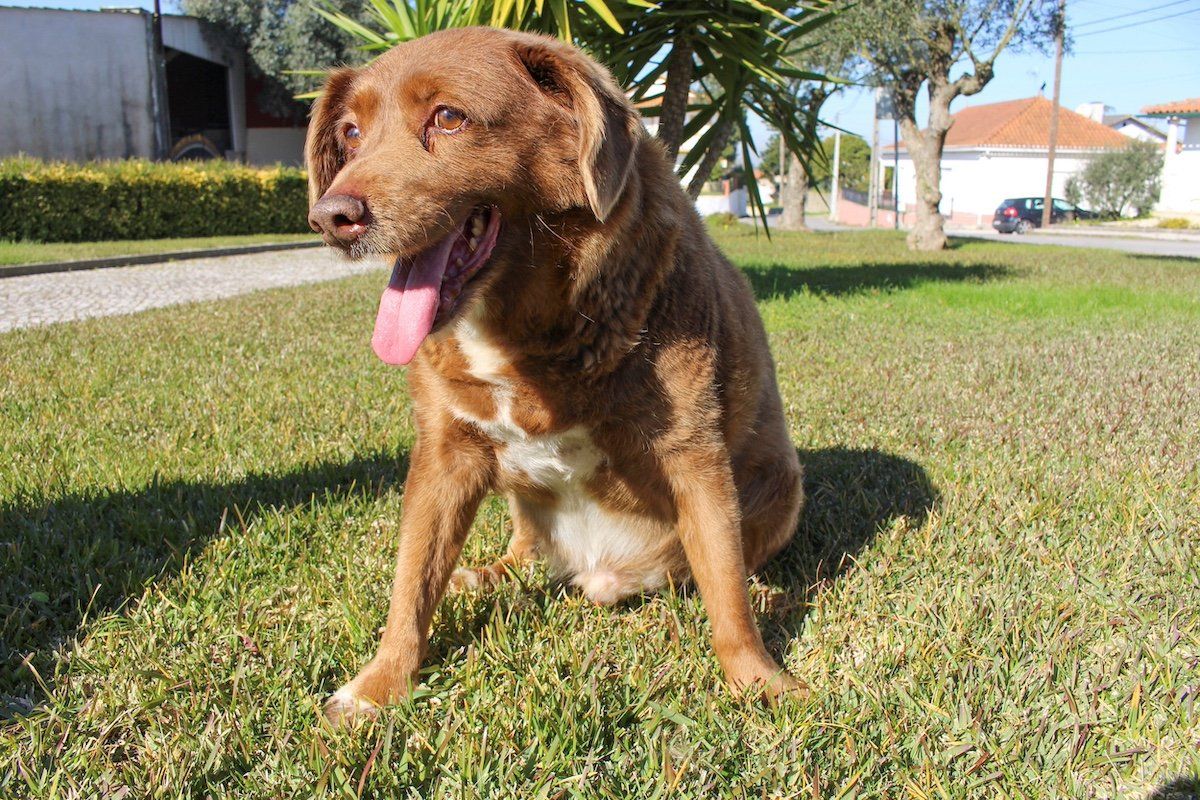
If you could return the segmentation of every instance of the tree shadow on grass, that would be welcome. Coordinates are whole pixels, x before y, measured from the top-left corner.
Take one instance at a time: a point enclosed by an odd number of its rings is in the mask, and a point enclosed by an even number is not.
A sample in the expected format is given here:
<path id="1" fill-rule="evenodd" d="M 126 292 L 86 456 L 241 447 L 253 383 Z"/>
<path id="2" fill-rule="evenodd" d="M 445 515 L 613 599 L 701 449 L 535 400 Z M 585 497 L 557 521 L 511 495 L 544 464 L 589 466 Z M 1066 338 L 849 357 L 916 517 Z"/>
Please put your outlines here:
<path id="1" fill-rule="evenodd" d="M 1147 795 L 1145 800 L 1200 800 L 1200 776 L 1182 776 L 1174 779 L 1154 789 L 1151 793 Z"/>
<path id="2" fill-rule="evenodd" d="M 42 699 L 42 685 L 52 680 L 55 649 L 77 635 L 84 620 L 121 607 L 129 598 L 140 596 L 145 586 L 160 576 L 174 573 L 224 527 L 246 525 L 266 511 L 305 505 L 314 499 L 374 495 L 401 483 L 408 469 L 407 454 L 377 453 L 342 462 L 323 462 L 280 473 L 254 474 L 224 482 L 178 480 L 153 483 L 139 490 L 74 494 L 42 504 L 0 504 L 0 719 L 25 712 Z"/>
<path id="3" fill-rule="evenodd" d="M 1200 256 L 1192 256 L 1172 254 L 1173 255 L 1160 255 L 1144 253 L 1127 253 L 1124 254 L 1135 260 L 1142 261 L 1168 262 L 1175 266 L 1195 268 L 1196 266 L 1200 266 Z"/>
<path id="4" fill-rule="evenodd" d="M 875 449 L 832 448 L 797 451 L 805 473 L 804 481 L 806 500 L 795 537 L 787 548 L 760 571 L 760 579 L 777 590 L 762 625 L 769 649 L 776 653 L 800 632 L 807 610 L 819 590 L 852 567 L 857 556 L 871 545 L 876 535 L 904 517 L 913 528 L 923 523 L 940 498 L 923 468 L 915 462 Z"/>
<path id="5" fill-rule="evenodd" d="M 778 264 L 762 267 L 747 267 L 743 270 L 750 282 L 757 300 L 786 299 L 800 293 L 809 293 L 821 297 L 836 297 L 872 292 L 889 293 L 913 288 L 922 284 L 937 282 L 978 283 L 996 280 L 1011 274 L 1011 270 L 1005 266 L 990 264 L 964 264 L 928 262 L 910 263 L 899 262 L 838 267 L 821 267 L 799 268 Z"/>

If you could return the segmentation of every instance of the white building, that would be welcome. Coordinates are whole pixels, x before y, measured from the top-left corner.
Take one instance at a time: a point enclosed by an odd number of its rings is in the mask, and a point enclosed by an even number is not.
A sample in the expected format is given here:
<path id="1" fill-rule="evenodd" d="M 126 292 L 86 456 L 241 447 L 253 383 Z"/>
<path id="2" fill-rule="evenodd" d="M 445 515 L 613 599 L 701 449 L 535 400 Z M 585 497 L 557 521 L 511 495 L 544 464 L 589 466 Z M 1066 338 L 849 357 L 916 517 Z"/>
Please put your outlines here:
<path id="1" fill-rule="evenodd" d="M 1105 104 L 1101 102 L 1088 102 L 1075 107 L 1075 112 L 1092 120 L 1101 123 L 1125 136 L 1141 141 L 1149 141 L 1161 144 L 1165 143 L 1166 135 L 1162 130 L 1139 119 L 1131 114 L 1117 113 L 1114 107 Z"/>
<path id="2" fill-rule="evenodd" d="M 1041 95 L 1029 98 L 968 107 L 954 114 L 943 150 L 941 188 L 943 196 L 940 210 L 956 224 L 972 226 L 986 225 L 1002 200 L 1013 197 L 1039 197 L 1044 194 L 1047 173 L 1049 126 L 1053 103 Z M 1052 194 L 1063 197 L 1067 179 L 1081 171 L 1096 154 L 1126 146 L 1130 139 L 1103 124 L 1064 108 L 1060 108 Z M 911 207 L 915 196 L 915 171 L 902 142 L 898 156 L 900 207 Z M 891 167 L 893 158 L 891 146 L 880 160 L 883 167 Z"/>
<path id="3" fill-rule="evenodd" d="M 1167 125 L 1166 144 L 1160 201 L 1155 208 L 1156 213 L 1162 215 L 1178 214 L 1193 215 L 1200 214 L 1200 97 L 1146 107 L 1141 115 L 1165 120 Z"/>
<path id="4" fill-rule="evenodd" d="M 196 18 L 174 15 L 162 16 L 162 65 L 156 57 L 151 14 L 139 9 L 95 11 L 0 7 L 0 74 L 5 75 L 5 112 L 0 115 L 0 157 L 19 153 L 50 159 L 84 161 L 93 159 L 222 157 L 254 164 L 301 164 L 306 125 L 299 105 L 295 119 L 281 119 L 261 112 L 256 101 L 262 84 L 247 74 L 242 50 L 223 44 L 214 27 Z"/>

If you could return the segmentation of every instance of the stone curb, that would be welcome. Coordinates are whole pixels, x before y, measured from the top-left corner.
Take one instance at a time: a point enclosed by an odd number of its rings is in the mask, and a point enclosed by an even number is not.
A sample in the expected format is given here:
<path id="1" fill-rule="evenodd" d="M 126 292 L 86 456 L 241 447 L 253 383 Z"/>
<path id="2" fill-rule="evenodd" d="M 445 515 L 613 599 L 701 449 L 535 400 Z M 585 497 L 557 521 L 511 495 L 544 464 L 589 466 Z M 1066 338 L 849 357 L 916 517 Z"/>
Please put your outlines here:
<path id="1" fill-rule="evenodd" d="M 56 273 L 61 272 L 161 263 L 202 258 L 232 256 L 285 250 L 313 248 L 323 246 L 323 242 L 318 240 L 309 242 L 273 243 L 191 250 L 68 261 L 0 266 L 0 278 Z"/>

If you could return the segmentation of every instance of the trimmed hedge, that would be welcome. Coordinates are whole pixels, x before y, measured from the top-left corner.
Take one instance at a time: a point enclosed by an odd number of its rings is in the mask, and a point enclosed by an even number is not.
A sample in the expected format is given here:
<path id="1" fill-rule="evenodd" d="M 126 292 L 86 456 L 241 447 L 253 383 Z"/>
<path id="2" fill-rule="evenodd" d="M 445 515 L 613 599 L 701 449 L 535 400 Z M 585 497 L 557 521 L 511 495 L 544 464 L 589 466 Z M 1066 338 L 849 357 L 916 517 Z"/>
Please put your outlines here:
<path id="1" fill-rule="evenodd" d="M 160 163 L 136 160 L 75 164 L 24 158 L 0 159 L 0 239 L 61 242 L 192 237 L 248 234 L 307 232 L 307 188 L 304 170 L 286 167 L 258 169 L 227 162 Z"/>

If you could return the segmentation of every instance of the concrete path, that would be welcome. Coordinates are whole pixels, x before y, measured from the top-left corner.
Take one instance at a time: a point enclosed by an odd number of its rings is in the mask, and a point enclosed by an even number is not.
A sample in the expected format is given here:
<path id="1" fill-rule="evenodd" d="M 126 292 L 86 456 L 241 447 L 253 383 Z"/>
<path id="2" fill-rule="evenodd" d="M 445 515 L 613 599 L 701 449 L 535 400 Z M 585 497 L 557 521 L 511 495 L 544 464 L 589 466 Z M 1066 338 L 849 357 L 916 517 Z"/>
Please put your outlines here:
<path id="1" fill-rule="evenodd" d="M 377 261 L 349 262 L 333 251 L 324 249 L 305 249 L 96 270 L 4 278 L 0 280 L 0 331 L 96 317 L 133 313 L 159 307 L 229 297 L 266 289 L 326 281 L 375 270 L 383 271 L 384 265 Z"/>

